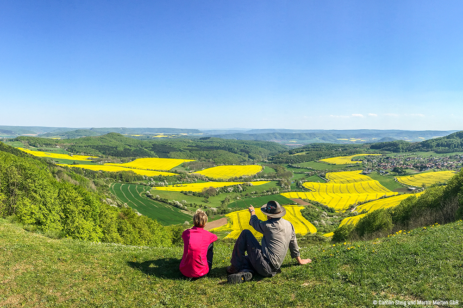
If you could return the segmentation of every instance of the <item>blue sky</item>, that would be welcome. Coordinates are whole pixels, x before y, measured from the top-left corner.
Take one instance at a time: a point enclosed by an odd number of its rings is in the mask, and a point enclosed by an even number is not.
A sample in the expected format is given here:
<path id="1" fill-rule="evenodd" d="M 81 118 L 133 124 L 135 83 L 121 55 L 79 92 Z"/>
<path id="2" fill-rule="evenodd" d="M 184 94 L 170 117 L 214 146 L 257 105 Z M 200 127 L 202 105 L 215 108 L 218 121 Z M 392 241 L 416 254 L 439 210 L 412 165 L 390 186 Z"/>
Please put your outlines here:
<path id="1" fill-rule="evenodd" d="M 392 0 L 382 1 L 322 1 L 318 0 L 290 1 L 239 1 L 235 0 L 169 1 L 84 1 L 0 1 L 0 125 L 28 125 L 86 127 L 121 127 L 240 128 L 343 129 L 429 129 L 450 130 L 463 128 L 463 1 Z"/>

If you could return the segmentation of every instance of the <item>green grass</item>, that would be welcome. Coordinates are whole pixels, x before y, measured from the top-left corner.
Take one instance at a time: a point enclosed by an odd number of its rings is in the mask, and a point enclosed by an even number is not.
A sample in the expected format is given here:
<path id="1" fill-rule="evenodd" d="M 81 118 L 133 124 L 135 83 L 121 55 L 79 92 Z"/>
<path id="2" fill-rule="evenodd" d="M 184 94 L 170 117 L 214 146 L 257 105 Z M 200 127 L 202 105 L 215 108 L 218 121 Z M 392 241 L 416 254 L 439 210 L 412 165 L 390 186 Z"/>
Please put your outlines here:
<path id="1" fill-rule="evenodd" d="M 13 147 L 19 147 L 24 148 L 25 146 L 22 142 L 18 141 L 8 141 L 4 143 L 6 144 Z"/>
<path id="2" fill-rule="evenodd" d="M 111 185 L 110 190 L 121 202 L 125 203 L 132 208 L 136 210 L 143 215 L 156 220 L 164 225 L 181 224 L 186 221 L 191 222 L 192 220 L 192 216 L 185 214 L 179 209 L 163 203 L 152 200 L 145 196 L 145 192 L 150 188 L 144 185 L 128 184 L 115 183 Z"/>
<path id="3" fill-rule="evenodd" d="M 267 166 L 264 166 L 263 164 L 263 169 L 264 167 L 263 172 L 264 174 L 273 173 L 277 172 L 274 170 L 274 169 Z"/>
<path id="4" fill-rule="evenodd" d="M 265 204 L 269 201 L 273 200 L 278 202 L 282 205 L 288 205 L 295 204 L 295 202 L 281 195 L 277 194 L 278 195 L 272 195 L 253 198 L 249 198 L 241 200 L 238 200 L 228 205 L 229 208 L 240 209 L 244 209 L 248 208 L 251 204 L 255 207 L 259 207 Z"/>
<path id="5" fill-rule="evenodd" d="M 79 161 L 63 159 L 52 158 L 48 158 L 51 160 L 58 163 L 59 164 L 67 164 L 71 165 L 75 163 L 74 162 L 80 165 L 96 165 L 95 163 L 89 160 L 90 161 L 83 161 L 77 160 Z"/>
<path id="6" fill-rule="evenodd" d="M 255 277 L 251 282 L 235 285 L 226 284 L 225 269 L 229 264 L 233 244 L 219 241 L 214 246 L 214 260 L 212 270 L 208 277 L 194 281 L 182 278 L 178 270 L 183 248 L 155 248 L 91 243 L 68 239 L 58 240 L 27 232 L 17 226 L 0 219 L 0 278 L 0 307 L 9 307 L 207 307 L 373 307 L 373 300 L 463 300 L 463 267 L 461 239 L 463 235 L 463 223 L 459 222 L 433 228 L 417 229 L 408 234 L 367 242 L 357 242 L 333 246 L 329 244 L 301 246 L 301 256 L 313 259 L 311 265 L 299 266 L 287 255 L 282 267 L 282 273 L 272 278 Z"/>
<path id="7" fill-rule="evenodd" d="M 368 174 L 368 176 L 375 180 L 379 181 L 382 185 L 392 191 L 398 189 L 403 188 L 405 187 L 401 184 L 395 181 L 393 176 L 384 176 L 380 175 L 376 172 L 372 172 L 371 174 Z"/>
<path id="8" fill-rule="evenodd" d="M 298 164 L 298 165 L 302 167 L 311 168 L 316 170 L 327 171 L 339 171 L 345 169 L 354 170 L 358 170 L 362 169 L 362 164 L 358 164 L 358 166 L 347 167 L 347 165 L 335 165 L 319 162 L 311 161 L 313 162 L 306 162 Z"/>
<path id="9" fill-rule="evenodd" d="M 313 175 L 313 176 L 308 177 L 307 176 L 306 181 L 311 182 L 315 182 L 326 183 L 326 181 L 318 176 L 317 175 Z"/>

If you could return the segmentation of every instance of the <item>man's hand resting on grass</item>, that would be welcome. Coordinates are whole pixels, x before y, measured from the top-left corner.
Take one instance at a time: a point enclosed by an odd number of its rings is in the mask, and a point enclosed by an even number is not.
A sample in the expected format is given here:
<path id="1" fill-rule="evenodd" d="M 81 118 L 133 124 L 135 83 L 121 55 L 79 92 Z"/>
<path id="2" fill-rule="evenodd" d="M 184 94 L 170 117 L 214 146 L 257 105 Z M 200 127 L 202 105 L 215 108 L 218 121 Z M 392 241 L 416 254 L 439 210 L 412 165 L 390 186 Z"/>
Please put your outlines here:
<path id="1" fill-rule="evenodd" d="M 250 207 L 248 209 L 252 217 L 252 215 L 255 215 L 255 210 L 253 206 L 251 204 Z"/>
<path id="2" fill-rule="evenodd" d="M 296 259 L 300 265 L 304 265 L 312 262 L 312 260 L 310 259 L 301 259 L 300 257 L 296 257 Z"/>

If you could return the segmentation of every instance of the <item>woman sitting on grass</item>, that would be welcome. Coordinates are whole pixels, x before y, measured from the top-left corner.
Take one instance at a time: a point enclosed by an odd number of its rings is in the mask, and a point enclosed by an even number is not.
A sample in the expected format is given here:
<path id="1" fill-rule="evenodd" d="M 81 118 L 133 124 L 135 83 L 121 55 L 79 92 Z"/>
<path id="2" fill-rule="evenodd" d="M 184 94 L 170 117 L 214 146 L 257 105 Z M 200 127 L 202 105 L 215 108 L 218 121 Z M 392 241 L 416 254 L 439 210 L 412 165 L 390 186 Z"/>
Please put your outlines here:
<path id="1" fill-rule="evenodd" d="M 208 218 L 205 212 L 199 209 L 198 209 L 193 217 L 194 227 L 190 229 L 185 230 L 182 235 L 182 238 L 184 242 L 184 251 L 180 266 L 180 271 L 185 277 L 194 278 L 202 277 L 209 273 L 212 266 L 213 252 L 213 242 L 217 240 L 217 236 L 203 229 L 207 222 Z"/>

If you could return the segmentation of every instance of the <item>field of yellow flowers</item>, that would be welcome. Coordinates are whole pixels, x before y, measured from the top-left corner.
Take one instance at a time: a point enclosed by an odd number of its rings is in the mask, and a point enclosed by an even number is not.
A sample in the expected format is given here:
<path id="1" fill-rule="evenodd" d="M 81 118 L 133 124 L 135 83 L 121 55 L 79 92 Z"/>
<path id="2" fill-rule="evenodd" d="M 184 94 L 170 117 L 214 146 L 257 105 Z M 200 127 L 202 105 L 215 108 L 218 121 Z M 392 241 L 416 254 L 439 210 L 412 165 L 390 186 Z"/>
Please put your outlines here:
<path id="1" fill-rule="evenodd" d="M 60 164 L 60 166 L 64 166 L 74 168 L 79 168 L 96 171 L 118 172 L 125 171 L 131 171 L 139 175 L 152 176 L 173 176 L 177 174 L 173 173 L 145 170 L 135 169 L 125 168 L 117 166 L 105 165 L 66 165 Z"/>
<path id="2" fill-rule="evenodd" d="M 407 176 L 397 177 L 397 180 L 401 183 L 410 186 L 416 187 L 420 187 L 424 185 L 429 186 L 438 183 L 445 183 L 456 174 L 452 171 L 440 171 L 438 172 L 430 172 L 413 175 Z"/>
<path id="3" fill-rule="evenodd" d="M 377 155 L 382 155 L 380 154 L 355 154 L 357 155 L 346 156 L 336 157 L 324 159 L 321 159 L 320 161 L 332 164 L 346 164 L 361 163 L 358 161 L 352 161 L 352 158 L 360 156 Z"/>
<path id="4" fill-rule="evenodd" d="M 311 192 L 293 192 L 281 193 L 285 198 L 298 198 L 316 201 L 334 209 L 339 212 L 344 211 L 351 206 L 360 202 L 372 201 L 384 196 L 393 196 L 399 194 L 389 190 L 383 186 L 377 181 L 367 176 L 360 174 L 360 171 L 354 171 L 350 172 L 337 172 L 329 173 L 325 176 L 332 181 L 328 183 L 323 183 L 307 182 L 302 185 Z"/>
<path id="5" fill-rule="evenodd" d="M 22 148 L 17 148 L 20 150 L 37 157 L 54 158 L 58 159 L 62 159 L 78 161 L 87 161 L 92 158 L 96 158 L 97 157 L 91 156 L 75 155 L 61 154 L 53 153 L 38 151 L 34 151 Z"/>
<path id="6" fill-rule="evenodd" d="M 174 159 L 168 158 L 139 158 L 131 162 L 122 164 L 113 164 L 109 163 L 104 165 L 109 165 L 127 168 L 141 169 L 146 170 L 161 170 L 166 171 L 178 166 L 185 162 L 190 162 L 195 160 Z"/>
<path id="7" fill-rule="evenodd" d="M 181 184 L 179 184 L 164 186 L 166 187 L 157 187 L 153 188 L 153 190 L 176 191 L 186 191 L 201 192 L 205 188 L 213 187 L 215 188 L 238 185 L 249 184 L 246 182 L 208 182 L 204 183 Z M 257 181 L 253 182 L 249 182 L 252 186 L 257 186 L 269 183 L 271 181 Z"/>
<path id="8" fill-rule="evenodd" d="M 234 177 L 249 176 L 256 174 L 262 170 L 262 166 L 258 165 L 229 165 L 225 166 L 219 166 L 206 169 L 195 173 L 203 175 L 209 178 L 216 179 L 229 179 Z"/>

